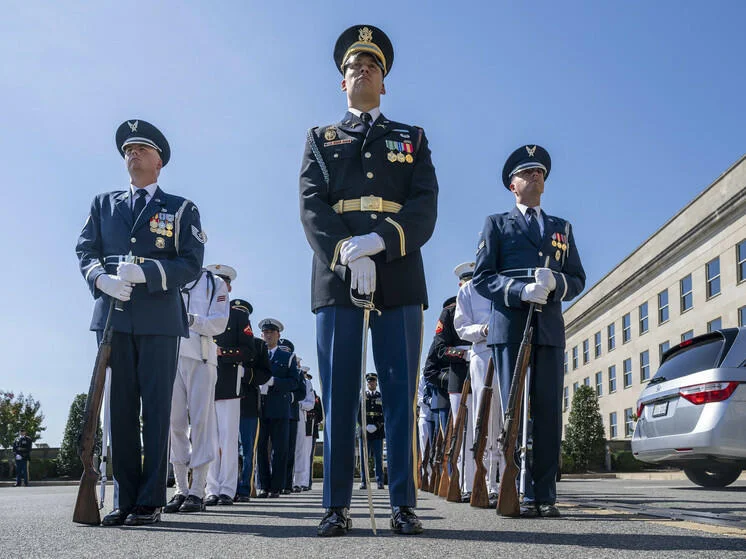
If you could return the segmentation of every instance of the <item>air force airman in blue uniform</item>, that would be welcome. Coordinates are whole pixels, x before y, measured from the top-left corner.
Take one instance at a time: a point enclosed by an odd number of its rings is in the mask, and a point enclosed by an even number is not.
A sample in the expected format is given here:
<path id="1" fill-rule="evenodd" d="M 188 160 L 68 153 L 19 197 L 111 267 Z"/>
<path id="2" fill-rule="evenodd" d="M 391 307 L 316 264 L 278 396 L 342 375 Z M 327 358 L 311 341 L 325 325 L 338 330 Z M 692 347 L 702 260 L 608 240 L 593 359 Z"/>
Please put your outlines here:
<path id="1" fill-rule="evenodd" d="M 366 295 L 372 294 L 381 314 L 371 313 L 372 349 L 383 396 L 393 530 L 404 535 L 423 531 L 413 509 L 416 502 L 414 475 L 416 460 L 413 450 L 414 409 L 420 353 L 423 306 L 428 305 L 421 248 L 432 234 L 436 219 L 438 186 L 426 136 L 421 128 L 389 120 L 380 111 L 380 96 L 385 93 L 384 79 L 393 63 L 393 49 L 387 35 L 371 25 L 350 27 L 339 37 L 334 50 L 335 63 L 344 77 L 340 86 L 347 93 L 348 111 L 338 123 L 309 129 L 300 178 L 300 213 L 306 236 L 313 250 L 312 309 L 316 315 L 318 358 L 326 422 L 324 432 L 324 478 L 323 505 L 327 510 L 317 531 L 320 536 L 344 535 L 350 528 L 348 512 L 352 493 L 356 418 L 359 404 L 361 355 L 363 311 L 350 302 L 351 287 Z"/>
<path id="2" fill-rule="evenodd" d="M 188 335 L 189 323 L 180 292 L 181 287 L 198 277 L 202 266 L 205 240 L 197 208 L 190 200 L 163 192 L 157 183 L 158 174 L 170 159 L 170 148 L 163 134 L 154 126 L 142 120 L 132 120 L 122 123 L 116 134 L 116 147 L 125 160 L 132 182 L 126 190 L 104 193 L 95 197 L 76 247 L 81 271 L 96 302 L 90 328 L 100 336 L 105 326 L 112 297 L 119 300 L 112 316 L 113 334 L 111 356 L 111 423 L 113 471 L 119 486 L 119 507 L 102 520 L 105 525 L 153 523 L 159 519 L 160 507 L 165 504 L 171 395 L 176 372 L 178 339 Z M 142 450 L 140 439 L 141 401 L 142 405 Z"/>
<path id="3" fill-rule="evenodd" d="M 533 418 L 533 488 L 536 502 L 521 511 L 524 516 L 558 516 L 555 482 L 559 459 L 561 434 L 561 400 L 565 335 L 561 303 L 575 298 L 584 288 L 585 276 L 570 222 L 544 213 L 539 203 L 552 165 L 549 155 L 542 146 L 526 145 L 517 149 L 507 160 L 502 173 L 503 184 L 515 195 L 516 205 L 511 211 L 487 217 L 479 239 L 473 284 L 477 292 L 492 302 L 492 310 L 487 333 L 487 344 L 491 346 L 499 379 L 503 410 L 507 410 L 511 379 L 526 321 L 529 304 L 535 302 L 542 312 L 535 314 L 534 333 L 531 366 L 530 404 Z"/>

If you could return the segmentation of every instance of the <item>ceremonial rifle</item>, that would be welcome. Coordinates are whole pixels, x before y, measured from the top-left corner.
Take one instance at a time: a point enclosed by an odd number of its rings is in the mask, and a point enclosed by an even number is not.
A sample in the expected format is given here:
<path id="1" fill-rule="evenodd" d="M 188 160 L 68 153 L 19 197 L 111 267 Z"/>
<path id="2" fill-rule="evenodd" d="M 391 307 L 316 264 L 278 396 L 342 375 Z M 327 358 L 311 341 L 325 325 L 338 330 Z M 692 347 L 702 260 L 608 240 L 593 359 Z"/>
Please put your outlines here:
<path id="1" fill-rule="evenodd" d="M 431 459 L 430 452 L 430 440 L 428 436 L 425 447 L 421 465 L 420 480 L 419 489 L 427 491 L 429 488 L 429 480 L 428 467 Z"/>
<path id="2" fill-rule="evenodd" d="M 94 463 L 95 446 L 106 376 L 106 370 L 109 362 L 111 351 L 112 328 L 111 319 L 115 304 L 115 299 L 111 298 L 107 320 L 97 354 L 85 407 L 82 429 L 78 443 L 78 451 L 83 467 L 83 472 L 80 482 L 73 517 L 73 522 L 90 525 L 100 525 L 100 507 L 96 497 L 96 486 L 99 476 L 99 472 Z"/>
<path id="3" fill-rule="evenodd" d="M 476 468 L 471 496 L 470 505 L 474 507 L 483 508 L 489 508 L 489 498 L 486 480 L 487 472 L 483 462 L 488 436 L 491 405 L 493 390 L 492 386 L 494 375 L 494 362 L 490 356 L 484 387 L 481 393 L 481 398 L 478 413 L 476 420 L 474 446 L 473 450 Z"/>
<path id="4" fill-rule="evenodd" d="M 442 497 L 446 497 L 450 483 L 450 474 L 448 470 L 450 451 L 453 435 L 453 410 L 449 410 L 448 423 L 443 442 L 441 454 L 441 473 L 439 483 L 437 489 L 437 496 Z"/>
<path id="5" fill-rule="evenodd" d="M 436 436 L 432 459 L 432 471 L 429 485 L 427 491 L 431 493 L 436 493 L 440 478 L 442 461 L 442 456 L 443 434 L 442 430 L 439 428 Z"/>
<path id="6" fill-rule="evenodd" d="M 467 400 L 471 385 L 470 375 L 468 373 L 463 385 L 452 438 L 449 453 L 450 475 L 449 484 L 446 497 L 448 502 L 460 502 L 461 498 L 461 494 L 460 473 L 458 469 L 458 460 L 464 438 L 464 429 L 467 424 L 468 413 Z"/>

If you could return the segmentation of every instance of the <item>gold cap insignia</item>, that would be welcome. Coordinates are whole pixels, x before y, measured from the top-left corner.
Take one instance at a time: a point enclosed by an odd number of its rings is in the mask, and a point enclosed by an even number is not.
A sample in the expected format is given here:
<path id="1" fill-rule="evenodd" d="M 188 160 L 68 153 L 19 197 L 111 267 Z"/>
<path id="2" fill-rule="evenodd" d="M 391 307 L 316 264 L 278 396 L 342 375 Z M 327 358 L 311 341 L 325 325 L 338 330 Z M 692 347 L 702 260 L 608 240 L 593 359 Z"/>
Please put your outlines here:
<path id="1" fill-rule="evenodd" d="M 131 130 L 131 132 L 136 132 L 138 127 L 139 121 L 136 120 L 134 123 L 132 123 L 128 121 L 127 123 L 129 126 Z"/>
<path id="2" fill-rule="evenodd" d="M 531 147 L 527 146 L 526 145 L 526 149 L 528 153 L 529 157 L 534 157 L 534 154 L 536 150 L 536 146 Z"/>
<path id="3" fill-rule="evenodd" d="M 372 42 L 373 37 L 372 30 L 370 30 L 367 26 L 359 29 L 359 41 L 364 42 Z"/>

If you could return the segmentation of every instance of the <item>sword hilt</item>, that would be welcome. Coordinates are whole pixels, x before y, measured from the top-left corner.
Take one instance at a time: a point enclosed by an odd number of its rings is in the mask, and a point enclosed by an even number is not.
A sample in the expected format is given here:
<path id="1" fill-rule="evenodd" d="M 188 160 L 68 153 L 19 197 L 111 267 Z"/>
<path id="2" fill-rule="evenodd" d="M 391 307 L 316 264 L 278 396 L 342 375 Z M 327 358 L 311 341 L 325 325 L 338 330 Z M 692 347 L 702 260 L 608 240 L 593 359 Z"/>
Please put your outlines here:
<path id="1" fill-rule="evenodd" d="M 374 292 L 367 294 L 363 294 L 352 288 L 350 288 L 350 299 L 354 306 L 370 311 L 375 311 L 379 315 L 382 313 L 375 307 L 374 298 Z"/>

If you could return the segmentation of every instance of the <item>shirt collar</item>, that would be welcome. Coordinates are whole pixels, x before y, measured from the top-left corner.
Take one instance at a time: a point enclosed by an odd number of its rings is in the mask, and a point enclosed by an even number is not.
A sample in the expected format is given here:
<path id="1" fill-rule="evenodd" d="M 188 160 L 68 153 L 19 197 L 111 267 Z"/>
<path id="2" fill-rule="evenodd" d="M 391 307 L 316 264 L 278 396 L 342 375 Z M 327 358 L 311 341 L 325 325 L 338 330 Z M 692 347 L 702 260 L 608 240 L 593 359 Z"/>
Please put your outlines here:
<path id="1" fill-rule="evenodd" d="M 372 121 L 371 119 L 371 124 L 375 123 L 375 122 L 380 115 L 381 114 L 380 107 L 376 107 L 367 111 L 371 115 Z M 349 107 L 348 111 L 358 117 L 360 117 L 363 111 L 355 108 Z"/>
<path id="2" fill-rule="evenodd" d="M 524 217 L 526 216 L 526 212 L 528 208 L 528 206 L 519 203 L 515 204 Z M 540 219 L 541 215 L 541 207 L 539 206 L 535 206 L 533 208 L 536 212 L 536 214 Z"/>
<path id="3" fill-rule="evenodd" d="M 153 197 L 155 192 L 158 187 L 158 183 L 153 183 L 144 187 L 147 193 L 146 197 L 146 201 Z M 136 193 L 140 189 L 132 184 L 130 184 L 130 194 L 133 199 L 135 197 Z"/>

